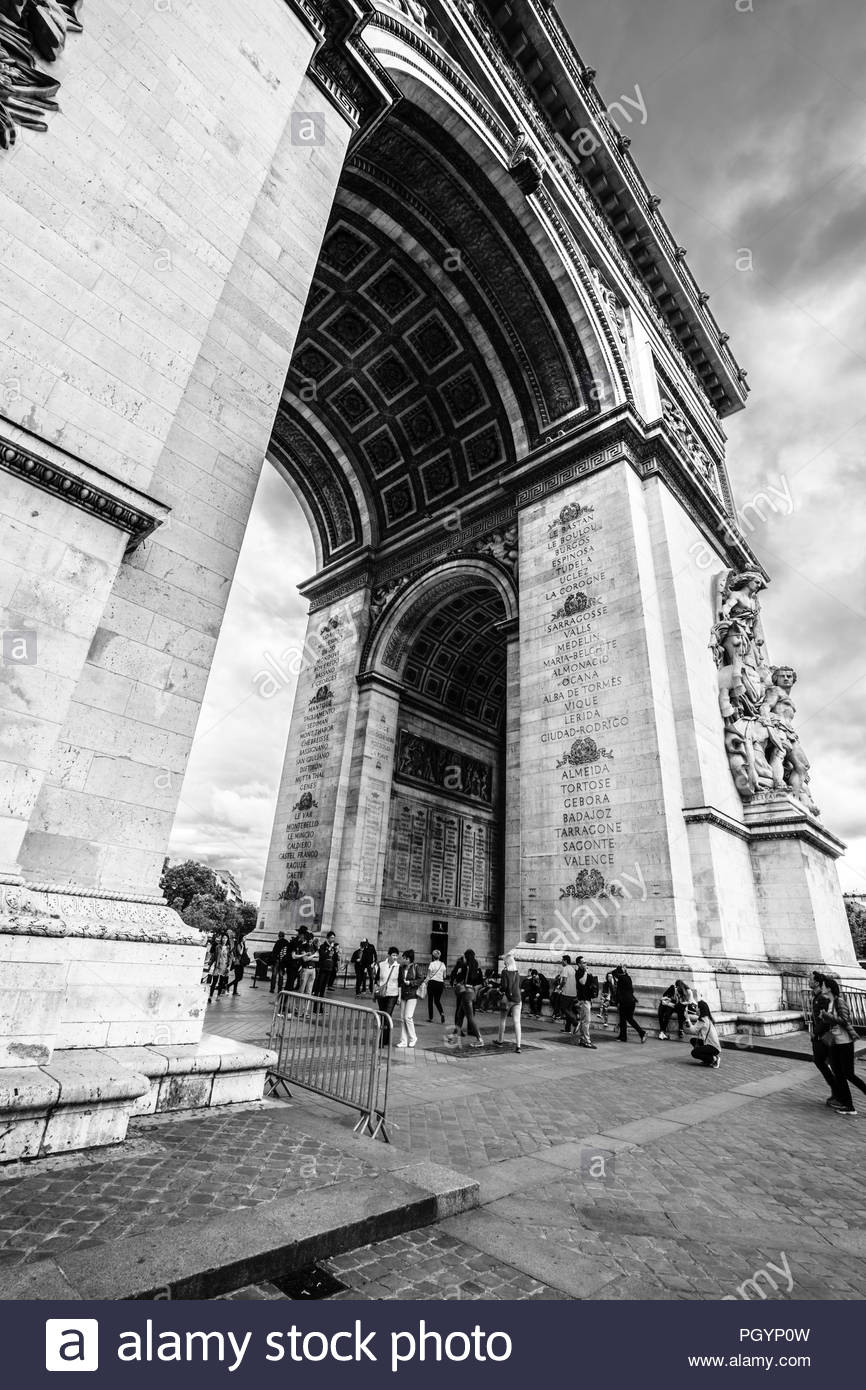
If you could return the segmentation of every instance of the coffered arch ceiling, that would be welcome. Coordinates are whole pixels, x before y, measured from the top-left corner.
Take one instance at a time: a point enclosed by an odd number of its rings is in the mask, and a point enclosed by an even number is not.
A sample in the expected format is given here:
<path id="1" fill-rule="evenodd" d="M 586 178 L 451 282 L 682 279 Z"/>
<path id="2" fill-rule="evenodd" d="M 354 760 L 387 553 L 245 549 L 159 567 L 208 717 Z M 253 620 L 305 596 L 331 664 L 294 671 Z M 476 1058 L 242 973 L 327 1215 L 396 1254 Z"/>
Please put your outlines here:
<path id="1" fill-rule="evenodd" d="M 505 638 L 503 628 L 504 608 L 500 594 L 491 588 L 480 586 L 467 589 L 450 598 L 422 623 L 411 646 L 402 671 L 404 690 L 414 703 L 469 722 L 490 735 L 499 734 L 504 730 L 506 686 Z"/>
<path id="2" fill-rule="evenodd" d="M 391 540 L 431 515 L 495 492 L 499 475 L 520 460 L 558 423 L 576 421 L 598 410 L 594 379 L 572 309 L 522 222 L 474 158 L 428 113 L 404 98 L 361 145 L 344 170 L 303 317 L 272 440 L 272 453 L 302 492 L 317 530 L 323 563 L 349 555 L 363 544 Z"/>

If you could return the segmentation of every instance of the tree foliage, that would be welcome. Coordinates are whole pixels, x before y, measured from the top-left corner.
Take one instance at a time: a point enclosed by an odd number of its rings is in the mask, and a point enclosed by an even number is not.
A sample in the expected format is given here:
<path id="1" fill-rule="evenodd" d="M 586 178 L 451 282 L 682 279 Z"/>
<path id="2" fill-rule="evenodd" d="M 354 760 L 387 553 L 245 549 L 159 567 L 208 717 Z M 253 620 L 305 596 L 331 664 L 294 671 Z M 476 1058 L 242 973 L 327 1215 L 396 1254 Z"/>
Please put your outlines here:
<path id="1" fill-rule="evenodd" d="M 227 901 L 225 892 L 208 866 L 191 860 L 171 866 L 166 859 L 160 885 L 168 904 L 179 913 L 183 921 L 208 935 L 215 930 L 227 930 L 246 936 L 256 926 L 257 907 L 248 901 L 237 904 Z"/>
<path id="2" fill-rule="evenodd" d="M 845 905 L 855 950 L 858 960 L 866 959 L 866 904 L 861 900 L 853 896 L 845 895 Z"/>

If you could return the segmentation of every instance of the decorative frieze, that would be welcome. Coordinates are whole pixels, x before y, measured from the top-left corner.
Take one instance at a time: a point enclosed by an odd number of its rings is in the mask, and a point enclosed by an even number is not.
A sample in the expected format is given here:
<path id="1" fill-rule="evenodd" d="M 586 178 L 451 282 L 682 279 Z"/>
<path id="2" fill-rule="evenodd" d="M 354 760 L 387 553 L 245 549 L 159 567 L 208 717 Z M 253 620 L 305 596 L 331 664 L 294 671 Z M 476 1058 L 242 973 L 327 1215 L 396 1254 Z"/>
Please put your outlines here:
<path id="1" fill-rule="evenodd" d="M 394 772 L 395 779 L 430 787 L 454 796 L 464 797 L 488 805 L 492 803 L 493 772 L 492 765 L 405 729 L 400 729 Z"/>

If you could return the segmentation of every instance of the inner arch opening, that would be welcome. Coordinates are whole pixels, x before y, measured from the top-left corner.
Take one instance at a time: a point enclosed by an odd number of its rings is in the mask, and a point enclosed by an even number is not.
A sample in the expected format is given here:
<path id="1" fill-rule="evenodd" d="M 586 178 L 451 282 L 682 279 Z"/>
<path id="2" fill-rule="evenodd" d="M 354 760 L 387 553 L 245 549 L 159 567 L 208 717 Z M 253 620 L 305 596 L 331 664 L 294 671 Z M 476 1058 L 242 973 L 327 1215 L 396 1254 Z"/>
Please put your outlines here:
<path id="1" fill-rule="evenodd" d="M 427 610 L 419 620 L 403 659 L 382 891 L 379 940 L 383 947 L 394 941 L 410 945 L 425 958 L 435 948 L 452 961 L 469 945 L 481 961 L 495 963 L 502 941 L 504 815 L 506 795 L 505 737 L 507 676 L 506 609 L 501 593 L 489 583 L 467 574 L 464 586 L 454 592 L 447 584 L 445 598 Z"/>

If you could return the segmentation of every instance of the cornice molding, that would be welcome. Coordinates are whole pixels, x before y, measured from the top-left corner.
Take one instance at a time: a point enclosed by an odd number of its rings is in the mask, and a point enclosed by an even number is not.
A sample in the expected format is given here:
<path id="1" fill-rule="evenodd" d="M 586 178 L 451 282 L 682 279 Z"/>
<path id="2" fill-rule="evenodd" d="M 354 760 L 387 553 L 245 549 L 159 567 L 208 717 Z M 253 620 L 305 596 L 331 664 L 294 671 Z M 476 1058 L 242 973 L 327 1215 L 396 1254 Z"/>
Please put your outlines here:
<path id="1" fill-rule="evenodd" d="M 630 142 L 613 124 L 593 83 L 595 72 L 584 66 L 554 7 L 529 0 L 516 0 L 506 12 L 504 27 L 511 26 L 510 47 L 534 52 L 540 69 L 529 82 L 512 52 L 497 20 L 492 19 L 483 0 L 456 0 L 461 14 L 482 37 L 492 62 L 498 56 L 498 69 L 508 69 L 523 102 L 529 102 L 540 125 L 549 162 L 564 179 L 579 189 L 585 206 L 590 201 L 595 215 L 602 220 L 610 238 L 616 241 L 619 264 L 626 263 L 631 284 L 637 282 L 657 321 L 705 395 L 710 395 L 708 385 L 699 379 L 687 357 L 684 343 L 690 336 L 701 349 L 709 370 L 716 373 L 718 390 L 726 395 L 730 410 L 743 405 L 748 391 L 745 379 L 707 305 L 708 295 L 702 295 L 685 261 L 685 255 L 657 210 L 661 200 L 652 196 L 628 150 Z M 641 225 L 631 228 L 631 242 L 627 245 L 612 226 L 593 184 L 610 187 L 604 175 L 614 175 Z M 591 130 L 595 147 L 587 163 L 603 166 L 604 174 L 595 169 L 589 174 L 560 131 L 560 115 L 578 131 Z M 671 315 L 690 322 L 690 331 L 681 336 Z M 560 103 L 555 126 L 550 117 L 545 100 Z M 675 286 L 684 304 L 677 305 L 668 281 Z M 554 80 L 555 75 L 565 79 L 567 90 Z M 665 298 L 674 301 L 663 307 Z"/>
<path id="2" fill-rule="evenodd" d="M 666 271 L 682 292 L 692 327 L 706 339 L 705 349 L 715 356 L 715 367 L 705 355 L 709 370 L 720 370 L 726 383 L 728 409 L 740 409 L 747 393 L 744 378 L 706 306 L 708 296 L 702 296 L 682 260 L 681 250 L 657 213 L 658 200 L 653 199 L 631 158 L 611 130 L 598 95 L 588 92 L 583 69 L 576 66 L 573 46 L 561 26 L 552 30 L 538 21 L 558 68 L 574 88 L 572 95 L 585 103 L 586 113 L 631 199 L 647 220 L 647 236 L 659 254 L 652 262 L 652 276 L 637 261 L 614 228 L 571 151 L 562 142 L 546 112 L 537 88 L 527 82 L 497 26 L 474 0 L 455 0 L 454 11 L 511 99 L 519 105 L 522 119 L 539 147 L 541 177 L 526 196 L 553 196 L 551 173 L 555 173 L 613 261 L 634 299 L 645 309 L 682 370 L 715 411 L 719 405 L 689 359 L 682 336 L 674 327 L 671 314 L 684 318 L 680 304 L 663 308 L 658 295 L 650 286 L 650 279 L 659 280 L 658 257 L 663 257 Z M 392 15 L 373 10 L 366 25 L 398 37 L 453 86 L 504 149 L 513 149 L 521 132 L 505 131 L 446 54 L 425 31 Z M 404 54 L 380 48 L 378 53 L 407 61 Z M 662 298 L 670 297 L 668 284 L 662 286 Z M 527 142 L 526 153 L 535 159 L 536 153 Z"/>
<path id="3" fill-rule="evenodd" d="M 167 519 L 171 512 L 168 506 L 112 478 L 71 455 L 44 456 L 17 440 L 11 441 L 0 438 L 0 468 L 129 535 L 127 553 L 132 551 Z"/>
<path id="4" fill-rule="evenodd" d="M 683 818 L 687 824 L 709 824 L 751 844 L 777 840 L 799 840 L 819 850 L 835 860 L 844 853 L 846 846 L 799 803 L 790 798 L 777 796 L 748 803 L 744 808 L 744 823 L 711 806 L 683 808 Z"/>
<path id="5" fill-rule="evenodd" d="M 718 493 L 696 472 L 681 443 L 661 420 L 645 425 L 629 405 L 623 405 L 550 442 L 507 474 L 500 474 L 500 485 L 514 496 L 518 510 L 597 471 L 621 461 L 627 462 L 643 481 L 657 474 L 703 533 L 708 536 L 721 557 L 766 573 L 738 528 Z"/>

